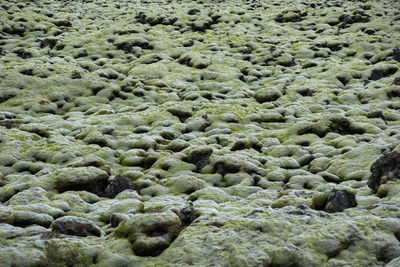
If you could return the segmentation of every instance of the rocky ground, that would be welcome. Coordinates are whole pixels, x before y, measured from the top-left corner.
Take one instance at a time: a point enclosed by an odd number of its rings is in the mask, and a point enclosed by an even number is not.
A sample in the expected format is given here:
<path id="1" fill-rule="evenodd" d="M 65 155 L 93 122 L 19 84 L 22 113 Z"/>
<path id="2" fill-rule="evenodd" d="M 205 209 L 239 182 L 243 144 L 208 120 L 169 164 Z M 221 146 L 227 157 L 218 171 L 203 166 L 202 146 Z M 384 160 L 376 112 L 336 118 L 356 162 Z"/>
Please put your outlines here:
<path id="1" fill-rule="evenodd" d="M 122 1 L 101 0 L 83 1 L 14 1 L 0 1 L 0 266 L 7 266 L 393 266 L 400 266 L 400 182 L 400 113 L 400 3 L 395 0 L 371 1 L 329 1 L 293 0 L 281 1 L 239 0 L 167 1 L 162 0 Z"/>

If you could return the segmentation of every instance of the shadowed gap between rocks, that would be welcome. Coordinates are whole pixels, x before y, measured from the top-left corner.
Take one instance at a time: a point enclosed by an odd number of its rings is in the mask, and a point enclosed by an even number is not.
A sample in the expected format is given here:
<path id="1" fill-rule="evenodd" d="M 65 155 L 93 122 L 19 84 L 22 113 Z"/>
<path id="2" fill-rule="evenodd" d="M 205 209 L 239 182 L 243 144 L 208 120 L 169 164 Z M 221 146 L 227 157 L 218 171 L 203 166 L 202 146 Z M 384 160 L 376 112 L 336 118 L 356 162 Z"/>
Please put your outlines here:
<path id="1" fill-rule="evenodd" d="M 125 190 L 130 189 L 134 189 L 133 182 L 126 178 L 121 176 L 118 176 L 109 182 L 107 180 L 103 180 L 90 183 L 77 184 L 64 187 L 58 190 L 59 193 L 62 193 L 66 191 L 86 191 L 97 195 L 101 197 L 113 198 L 117 195 Z"/>

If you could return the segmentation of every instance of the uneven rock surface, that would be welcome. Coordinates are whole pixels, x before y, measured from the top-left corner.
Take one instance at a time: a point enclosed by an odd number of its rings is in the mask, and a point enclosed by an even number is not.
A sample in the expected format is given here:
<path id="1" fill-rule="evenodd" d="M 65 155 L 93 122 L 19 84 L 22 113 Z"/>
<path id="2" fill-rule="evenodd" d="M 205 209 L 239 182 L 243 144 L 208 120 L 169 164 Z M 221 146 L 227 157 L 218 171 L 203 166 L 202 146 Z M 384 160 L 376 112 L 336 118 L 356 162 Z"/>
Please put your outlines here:
<path id="1" fill-rule="evenodd" d="M 231 0 L 173 1 L 165 0 L 18 1 L 0 1 L 0 266 L 304 266 L 399 266 L 400 260 L 400 3 L 395 0 L 330 1 L 293 0 L 289 1 Z"/>

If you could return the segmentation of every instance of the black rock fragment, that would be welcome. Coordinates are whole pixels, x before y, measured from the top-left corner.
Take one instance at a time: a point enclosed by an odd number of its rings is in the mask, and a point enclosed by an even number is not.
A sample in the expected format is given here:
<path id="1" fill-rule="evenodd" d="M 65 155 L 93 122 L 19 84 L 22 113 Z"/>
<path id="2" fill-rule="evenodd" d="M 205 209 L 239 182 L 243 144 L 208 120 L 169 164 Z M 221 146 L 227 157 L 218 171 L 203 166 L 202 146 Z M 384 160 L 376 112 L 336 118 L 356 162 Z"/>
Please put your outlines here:
<path id="1" fill-rule="evenodd" d="M 110 183 L 105 190 L 105 195 L 110 198 L 113 198 L 121 192 L 128 189 L 133 189 L 134 187 L 133 182 L 128 179 L 124 177 L 118 177 L 113 180 Z"/>
<path id="2" fill-rule="evenodd" d="M 357 203 L 353 194 L 345 190 L 337 190 L 333 189 L 329 194 L 327 200 L 326 206 L 325 207 L 325 211 L 332 213 L 337 212 L 342 212 L 343 210 L 357 206 Z"/>
<path id="3" fill-rule="evenodd" d="M 204 149 L 206 150 L 202 150 L 194 151 L 188 155 L 188 162 L 196 165 L 196 170 L 199 171 L 204 167 L 209 164 L 209 159 L 213 151 L 211 150 L 213 149 Z"/>
<path id="4" fill-rule="evenodd" d="M 318 210 L 323 210 L 330 213 L 341 212 L 346 209 L 358 206 L 357 205 L 354 194 L 345 190 L 334 189 L 328 193 L 321 194 L 313 198 L 311 208 Z"/>
<path id="5" fill-rule="evenodd" d="M 182 223 L 182 227 L 188 226 L 189 225 L 199 216 L 196 212 L 195 210 L 192 202 L 189 202 L 187 205 L 176 213 L 180 219 Z"/>
<path id="6" fill-rule="evenodd" d="M 92 222 L 86 219 L 72 216 L 66 216 L 58 219 L 53 222 L 51 226 L 53 232 L 69 235 L 79 236 L 83 237 L 88 236 L 101 236 L 101 230 Z"/>
<path id="7" fill-rule="evenodd" d="M 376 193 L 379 185 L 383 184 L 390 180 L 400 179 L 400 153 L 395 151 L 384 155 L 372 164 L 371 169 L 372 174 L 368 181 L 368 186 Z"/>

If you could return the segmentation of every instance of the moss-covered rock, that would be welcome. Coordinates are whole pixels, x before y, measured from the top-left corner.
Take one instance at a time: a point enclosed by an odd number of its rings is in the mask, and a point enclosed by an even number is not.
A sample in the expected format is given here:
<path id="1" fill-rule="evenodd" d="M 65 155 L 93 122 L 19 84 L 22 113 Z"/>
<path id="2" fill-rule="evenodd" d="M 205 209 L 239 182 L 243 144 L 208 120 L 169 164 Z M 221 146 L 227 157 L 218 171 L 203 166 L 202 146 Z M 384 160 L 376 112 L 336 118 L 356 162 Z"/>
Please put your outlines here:
<path id="1" fill-rule="evenodd" d="M 172 212 L 167 212 L 163 213 L 143 214 L 136 215 L 121 223 L 116 229 L 114 236 L 126 238 L 132 243 L 132 249 L 136 255 L 143 256 L 157 256 L 170 245 L 171 242 L 175 239 L 179 232 L 181 227 L 181 222 L 178 216 Z"/>

